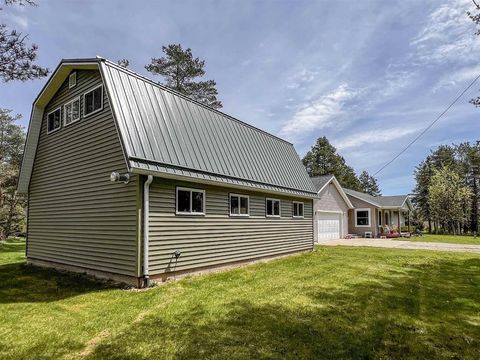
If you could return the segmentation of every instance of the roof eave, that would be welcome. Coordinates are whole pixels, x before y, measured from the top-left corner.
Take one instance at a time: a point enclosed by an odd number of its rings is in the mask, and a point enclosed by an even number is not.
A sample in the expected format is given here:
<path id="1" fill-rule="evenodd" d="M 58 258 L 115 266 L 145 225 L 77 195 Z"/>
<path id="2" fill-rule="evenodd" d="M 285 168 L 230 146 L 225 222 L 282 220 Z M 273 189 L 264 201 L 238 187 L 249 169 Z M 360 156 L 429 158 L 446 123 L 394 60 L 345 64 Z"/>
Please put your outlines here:
<path id="1" fill-rule="evenodd" d="M 351 196 L 355 198 L 365 202 L 379 208 L 383 207 L 380 204 L 372 202 L 360 197 L 350 193 L 345 193 L 348 195 L 346 196 Z"/>
<path id="2" fill-rule="evenodd" d="M 274 194 L 282 194 L 302 198 L 313 199 L 317 197 L 317 193 L 309 193 L 302 190 L 292 189 L 283 189 L 275 185 L 269 184 L 264 184 L 276 188 L 279 190 L 274 190 L 259 188 L 252 186 L 236 184 L 214 180 L 198 178 L 197 177 L 185 176 L 154 170 L 149 170 L 133 166 L 131 168 L 131 172 L 135 174 L 152 175 L 163 178 L 187 181 L 197 183 L 207 184 L 251 191 Z"/>

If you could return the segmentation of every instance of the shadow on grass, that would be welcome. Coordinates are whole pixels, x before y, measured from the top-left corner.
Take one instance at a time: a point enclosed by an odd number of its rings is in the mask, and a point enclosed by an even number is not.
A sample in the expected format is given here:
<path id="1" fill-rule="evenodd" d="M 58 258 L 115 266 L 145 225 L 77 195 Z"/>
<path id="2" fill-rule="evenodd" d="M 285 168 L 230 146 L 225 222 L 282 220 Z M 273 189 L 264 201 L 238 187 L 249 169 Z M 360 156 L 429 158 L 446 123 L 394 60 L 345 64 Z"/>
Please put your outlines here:
<path id="1" fill-rule="evenodd" d="M 247 358 L 318 358 L 322 359 L 343 358 L 363 359 L 374 358 L 467 358 L 478 359 L 480 355 L 480 283 L 480 259 L 470 259 L 463 261 L 434 261 L 389 271 L 382 274 L 358 274 L 358 278 L 334 288 L 322 288 L 320 278 L 317 284 L 309 282 L 301 283 L 286 300 L 279 302 L 277 294 L 272 294 L 272 302 L 267 303 L 255 302 L 249 297 L 227 298 L 220 308 L 212 309 L 200 302 L 191 301 L 184 305 L 158 311 L 97 346 L 91 354 L 91 358 L 186 358 L 240 359 Z M 300 305 L 294 300 L 299 297 L 308 299 Z"/>
<path id="2" fill-rule="evenodd" d="M 82 294 L 89 292 L 102 290 L 114 287 L 114 284 L 109 282 L 100 282 L 90 277 L 80 274 L 75 274 L 28 265 L 23 262 L 17 262 L 0 265 L 0 303 L 48 302 L 55 301 Z"/>

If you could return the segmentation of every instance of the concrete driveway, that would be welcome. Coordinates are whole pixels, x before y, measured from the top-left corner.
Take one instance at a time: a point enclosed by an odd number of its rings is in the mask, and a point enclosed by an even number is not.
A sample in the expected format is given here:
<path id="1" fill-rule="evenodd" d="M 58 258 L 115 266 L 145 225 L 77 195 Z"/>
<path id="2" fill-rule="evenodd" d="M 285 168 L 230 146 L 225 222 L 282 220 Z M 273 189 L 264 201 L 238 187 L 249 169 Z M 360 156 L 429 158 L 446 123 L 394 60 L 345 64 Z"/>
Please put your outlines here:
<path id="1" fill-rule="evenodd" d="M 317 245 L 328 246 L 344 246 L 367 247 L 390 248 L 421 250 L 448 251 L 459 252 L 480 253 L 480 245 L 459 244 L 426 242 L 413 242 L 400 240 L 378 239 L 346 239 L 332 240 L 319 243 Z"/>

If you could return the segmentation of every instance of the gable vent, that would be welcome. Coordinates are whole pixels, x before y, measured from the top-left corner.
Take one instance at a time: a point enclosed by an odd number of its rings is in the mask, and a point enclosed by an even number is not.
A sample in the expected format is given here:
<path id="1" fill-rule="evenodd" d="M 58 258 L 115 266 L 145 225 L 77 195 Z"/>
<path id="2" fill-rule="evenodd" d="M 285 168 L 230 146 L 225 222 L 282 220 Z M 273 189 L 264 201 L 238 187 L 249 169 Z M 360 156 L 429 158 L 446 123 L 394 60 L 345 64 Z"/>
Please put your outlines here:
<path id="1" fill-rule="evenodd" d="M 74 88 L 72 87 L 76 86 L 77 76 L 76 72 L 72 72 L 69 76 L 69 88 Z"/>

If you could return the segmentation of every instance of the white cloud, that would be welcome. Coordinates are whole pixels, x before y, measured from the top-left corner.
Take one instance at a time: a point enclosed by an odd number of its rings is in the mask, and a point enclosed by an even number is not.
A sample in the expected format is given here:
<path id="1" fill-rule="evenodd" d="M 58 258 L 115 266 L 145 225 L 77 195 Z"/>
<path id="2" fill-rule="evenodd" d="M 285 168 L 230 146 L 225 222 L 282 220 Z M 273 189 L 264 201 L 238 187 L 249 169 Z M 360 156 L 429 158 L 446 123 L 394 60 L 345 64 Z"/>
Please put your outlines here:
<path id="1" fill-rule="evenodd" d="M 448 88 L 466 84 L 470 80 L 472 80 L 480 74 L 480 66 L 468 66 L 460 69 L 451 74 L 448 75 L 439 80 L 433 89 L 434 93 L 444 88 Z"/>
<path id="2" fill-rule="evenodd" d="M 381 143 L 390 142 L 401 138 L 407 135 L 413 134 L 419 130 L 418 128 L 406 127 L 395 127 L 397 128 L 381 129 L 371 129 L 363 132 L 351 134 L 344 138 L 340 140 L 335 142 L 336 147 L 340 150 L 358 147 L 366 144 L 375 143 Z"/>
<path id="3" fill-rule="evenodd" d="M 21 31 L 27 30 L 29 26 L 29 22 L 27 17 L 22 15 L 17 15 L 12 13 L 8 15 L 8 19 L 14 24 L 19 27 Z"/>
<path id="4" fill-rule="evenodd" d="M 421 63 L 431 64 L 448 62 L 469 61 L 478 59 L 480 48 L 480 43 L 474 34 L 475 30 L 473 22 L 467 16 L 465 12 L 472 9 L 472 2 L 468 0 L 450 0 L 439 6 L 429 15 L 428 20 L 425 26 L 411 42 L 411 45 L 415 47 L 416 51 L 414 55 Z"/>
<path id="5" fill-rule="evenodd" d="M 288 78 L 288 83 L 286 87 L 291 90 L 293 89 L 297 89 L 306 85 L 314 81 L 319 74 L 319 72 L 306 69 L 307 68 L 302 68 L 302 69 L 298 71 L 293 75 Z"/>
<path id="6" fill-rule="evenodd" d="M 358 96 L 359 92 L 351 88 L 346 84 L 342 84 L 334 90 L 303 106 L 294 114 L 292 119 L 285 124 L 281 130 L 280 134 L 290 139 L 309 132 L 313 130 L 317 130 L 335 125 L 339 117 L 345 113 L 344 105 Z"/>

